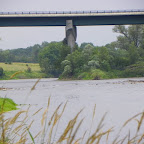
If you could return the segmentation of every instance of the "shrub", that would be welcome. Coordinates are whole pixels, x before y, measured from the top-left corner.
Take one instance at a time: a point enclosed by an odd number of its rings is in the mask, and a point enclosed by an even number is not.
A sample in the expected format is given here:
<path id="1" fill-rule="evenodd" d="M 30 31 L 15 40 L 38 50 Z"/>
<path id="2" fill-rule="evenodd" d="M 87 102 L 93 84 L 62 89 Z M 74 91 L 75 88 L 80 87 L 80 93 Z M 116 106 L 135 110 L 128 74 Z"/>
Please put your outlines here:
<path id="1" fill-rule="evenodd" d="M 104 79 L 108 79 L 109 77 L 106 72 L 104 72 L 99 69 L 93 69 L 88 72 L 84 72 L 79 75 L 78 74 L 78 79 L 89 80 L 97 80 Z"/>
<path id="2" fill-rule="evenodd" d="M 138 63 L 128 66 L 124 71 L 124 76 L 127 77 L 143 77 L 144 75 L 144 62 L 138 62 Z"/>
<path id="3" fill-rule="evenodd" d="M 28 73 L 32 73 L 30 72 L 32 71 L 30 67 L 28 67 L 27 70 Z"/>
<path id="4" fill-rule="evenodd" d="M 3 76 L 4 75 L 4 71 L 2 67 L 0 67 L 0 76 Z"/>

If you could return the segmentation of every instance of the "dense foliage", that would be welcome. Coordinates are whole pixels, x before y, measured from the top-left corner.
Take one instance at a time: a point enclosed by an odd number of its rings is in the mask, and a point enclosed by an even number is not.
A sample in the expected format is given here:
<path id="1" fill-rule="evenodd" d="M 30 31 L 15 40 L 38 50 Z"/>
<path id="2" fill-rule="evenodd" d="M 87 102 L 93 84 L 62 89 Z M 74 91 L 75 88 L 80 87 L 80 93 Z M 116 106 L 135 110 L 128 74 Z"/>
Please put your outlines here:
<path id="1" fill-rule="evenodd" d="M 1 51 L 0 56 L 0 62 L 33 62 L 35 63 L 39 62 L 42 71 L 46 73 L 48 78 L 49 77 L 71 78 L 82 79 L 100 79 L 107 78 L 124 77 L 128 77 L 143 76 L 144 68 L 144 25 L 136 25 L 124 26 L 121 25 L 113 27 L 113 31 L 120 34 L 117 38 L 117 41 L 111 43 L 104 46 L 95 46 L 91 43 L 82 43 L 81 46 L 76 46 L 71 54 L 70 52 L 70 48 L 66 45 L 64 41 L 62 42 L 52 42 L 50 43 L 44 42 L 40 45 L 35 45 L 31 47 L 24 49 L 20 49 Z"/>
<path id="2" fill-rule="evenodd" d="M 43 71 L 49 75 L 49 76 L 54 77 L 58 77 L 62 72 L 61 63 L 70 52 L 70 48 L 66 45 L 65 45 L 61 42 L 52 42 L 40 52 L 39 57 L 39 62 L 42 69 L 42 71 Z"/>

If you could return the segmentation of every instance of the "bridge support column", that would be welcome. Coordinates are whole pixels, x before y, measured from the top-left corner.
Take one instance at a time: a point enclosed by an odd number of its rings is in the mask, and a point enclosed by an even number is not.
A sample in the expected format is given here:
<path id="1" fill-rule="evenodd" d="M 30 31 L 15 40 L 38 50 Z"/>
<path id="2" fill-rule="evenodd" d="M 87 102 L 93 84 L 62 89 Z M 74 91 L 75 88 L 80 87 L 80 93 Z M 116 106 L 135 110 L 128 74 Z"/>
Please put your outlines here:
<path id="1" fill-rule="evenodd" d="M 68 46 L 72 47 L 71 48 L 71 54 L 73 51 L 73 49 L 75 45 L 75 43 L 77 36 L 77 31 L 76 26 L 73 26 L 73 21 L 71 20 L 66 20 L 66 38 Z"/>

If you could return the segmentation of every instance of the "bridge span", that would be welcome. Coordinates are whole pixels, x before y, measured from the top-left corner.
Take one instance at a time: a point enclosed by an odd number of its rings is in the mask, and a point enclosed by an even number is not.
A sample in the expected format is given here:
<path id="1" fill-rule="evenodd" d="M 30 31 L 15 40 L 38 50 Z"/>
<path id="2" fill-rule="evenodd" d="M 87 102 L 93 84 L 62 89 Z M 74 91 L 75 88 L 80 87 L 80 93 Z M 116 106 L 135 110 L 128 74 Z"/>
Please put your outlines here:
<path id="1" fill-rule="evenodd" d="M 71 52 L 73 48 L 74 47 L 77 35 L 76 25 L 77 26 L 83 26 L 102 25 L 117 25 L 136 24 L 144 24 L 144 10 L 117 10 L 113 11 L 110 10 L 106 11 L 54 11 L 44 12 L 46 11 L 38 12 L 0 12 L 0 27 L 21 27 L 40 26 L 66 26 L 66 37 L 68 45 L 71 47 Z"/>

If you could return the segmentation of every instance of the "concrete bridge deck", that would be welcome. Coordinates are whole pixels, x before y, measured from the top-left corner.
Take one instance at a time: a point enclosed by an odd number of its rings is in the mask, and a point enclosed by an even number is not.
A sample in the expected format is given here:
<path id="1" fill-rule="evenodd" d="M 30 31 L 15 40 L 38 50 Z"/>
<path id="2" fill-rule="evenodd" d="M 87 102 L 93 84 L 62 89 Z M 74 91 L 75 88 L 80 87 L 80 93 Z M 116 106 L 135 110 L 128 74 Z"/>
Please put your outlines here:
<path id="1" fill-rule="evenodd" d="M 0 25 L 1 27 L 6 26 L 4 27 L 11 26 L 66 26 L 66 20 L 72 20 L 74 26 L 82 26 L 101 25 L 109 25 L 128 24 L 144 24 L 144 10 L 117 10 L 113 11 L 109 10 L 110 11 L 54 11 L 44 12 L 46 11 L 40 12 L 0 12 Z"/>

